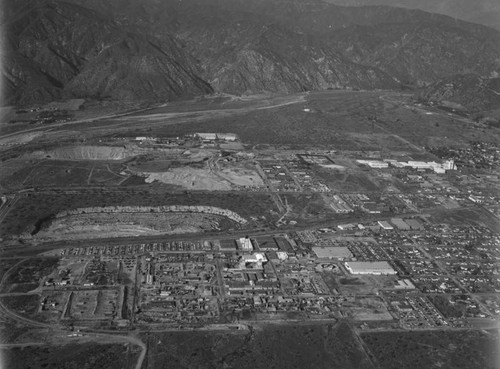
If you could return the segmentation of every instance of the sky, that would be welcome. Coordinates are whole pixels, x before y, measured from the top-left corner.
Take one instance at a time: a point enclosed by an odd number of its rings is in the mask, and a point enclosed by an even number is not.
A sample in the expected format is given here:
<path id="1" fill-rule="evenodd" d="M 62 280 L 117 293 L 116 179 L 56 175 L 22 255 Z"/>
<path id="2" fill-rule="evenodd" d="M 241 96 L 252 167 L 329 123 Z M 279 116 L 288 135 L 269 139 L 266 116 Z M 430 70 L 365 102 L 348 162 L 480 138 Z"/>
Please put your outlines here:
<path id="1" fill-rule="evenodd" d="M 325 0 L 325 1 L 339 5 L 355 6 L 372 5 L 383 5 L 396 6 L 422 10 L 430 12 L 443 14 L 468 21 L 485 25 L 496 28 L 500 30 L 500 0 Z"/>

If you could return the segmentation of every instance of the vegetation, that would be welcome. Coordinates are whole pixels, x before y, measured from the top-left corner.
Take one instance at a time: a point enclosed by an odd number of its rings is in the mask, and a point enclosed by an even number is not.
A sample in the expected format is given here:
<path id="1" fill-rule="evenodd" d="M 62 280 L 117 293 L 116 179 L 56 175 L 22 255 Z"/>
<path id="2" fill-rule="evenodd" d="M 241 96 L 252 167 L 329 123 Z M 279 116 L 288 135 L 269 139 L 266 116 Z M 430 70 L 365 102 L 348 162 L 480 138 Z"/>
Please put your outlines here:
<path id="1" fill-rule="evenodd" d="M 90 343 L 82 343 L 80 344 L 70 344 L 63 346 L 50 346 L 30 347 L 6 349 L 2 350 L 3 365 L 7 368 L 12 369 L 36 368 L 59 369 L 90 369 L 95 368 L 118 369 L 133 369 L 137 360 L 138 354 L 137 349 L 121 344 L 111 344 L 101 345 Z"/>
<path id="2" fill-rule="evenodd" d="M 418 368 L 427 369 L 437 368 L 462 369 L 473 369 L 477 368 L 488 369 L 498 368 L 498 348 L 500 343 L 498 331 L 415 331 L 413 332 L 390 332 L 364 333 L 361 337 L 377 361 L 380 367 L 386 369 L 414 369 Z"/>
<path id="3" fill-rule="evenodd" d="M 292 369 L 324 368 L 361 369 L 373 368 L 351 328 L 345 322 L 337 325 L 300 325 L 292 326 L 286 325 L 259 327 L 251 328 L 247 331 L 239 331 L 231 333 L 211 332 L 187 332 L 151 333 L 145 336 L 149 348 L 146 360 L 145 367 L 149 369 L 161 367 L 166 369 L 183 367 L 196 368 L 232 368 L 253 369 L 257 368 Z"/>

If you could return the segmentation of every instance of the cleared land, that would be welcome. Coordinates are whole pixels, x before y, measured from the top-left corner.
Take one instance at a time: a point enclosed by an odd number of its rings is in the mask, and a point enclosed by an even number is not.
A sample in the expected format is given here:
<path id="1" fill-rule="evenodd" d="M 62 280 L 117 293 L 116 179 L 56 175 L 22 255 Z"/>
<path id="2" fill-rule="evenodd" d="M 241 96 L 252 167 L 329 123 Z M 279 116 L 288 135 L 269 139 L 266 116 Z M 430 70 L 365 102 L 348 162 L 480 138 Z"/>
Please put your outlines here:
<path id="1" fill-rule="evenodd" d="M 26 232 L 30 234 L 34 232 L 52 216 L 64 210 L 88 207 L 121 206 L 155 206 L 159 204 L 166 205 L 196 205 L 215 206 L 231 210 L 247 219 L 251 217 L 260 217 L 260 222 L 266 224 L 277 218 L 277 210 L 270 194 L 258 193 L 222 193 L 203 192 L 187 193 L 172 193 L 132 190 L 115 190 L 111 191 L 95 190 L 80 190 L 76 191 L 45 193 L 31 193 L 19 199 L 14 208 L 10 211 L 9 216 L 0 223 L 0 232 L 5 237 L 9 235 L 19 235 Z"/>

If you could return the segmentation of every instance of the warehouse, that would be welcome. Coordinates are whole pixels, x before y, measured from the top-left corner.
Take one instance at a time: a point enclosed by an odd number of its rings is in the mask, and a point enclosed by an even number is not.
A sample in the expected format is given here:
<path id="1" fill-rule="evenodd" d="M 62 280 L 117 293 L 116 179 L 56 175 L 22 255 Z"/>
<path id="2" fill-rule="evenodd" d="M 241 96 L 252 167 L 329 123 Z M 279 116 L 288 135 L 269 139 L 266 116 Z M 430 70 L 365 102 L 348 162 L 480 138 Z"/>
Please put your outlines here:
<path id="1" fill-rule="evenodd" d="M 391 218 L 391 223 L 395 225 L 398 229 L 403 230 L 410 230 L 410 227 L 403 219 L 399 218 Z"/>
<path id="2" fill-rule="evenodd" d="M 378 221 L 379 226 L 385 230 L 393 230 L 393 227 L 386 221 Z"/>
<path id="3" fill-rule="evenodd" d="M 345 265 L 346 269 L 352 274 L 364 274 L 385 275 L 393 275 L 397 273 L 390 265 L 387 261 L 378 261 L 376 262 L 346 262 Z"/>
<path id="4" fill-rule="evenodd" d="M 350 258 L 354 257 L 353 256 L 349 249 L 346 247 L 313 247 L 312 249 L 315 254 L 316 254 L 318 258 L 338 259 L 342 260 Z"/>

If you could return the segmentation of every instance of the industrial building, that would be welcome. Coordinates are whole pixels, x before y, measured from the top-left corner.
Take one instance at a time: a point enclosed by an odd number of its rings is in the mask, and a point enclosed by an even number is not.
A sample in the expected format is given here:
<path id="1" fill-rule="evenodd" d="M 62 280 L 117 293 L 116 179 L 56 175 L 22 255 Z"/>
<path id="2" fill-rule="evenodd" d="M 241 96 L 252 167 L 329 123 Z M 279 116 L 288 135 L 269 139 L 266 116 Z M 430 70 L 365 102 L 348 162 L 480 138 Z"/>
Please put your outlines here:
<path id="1" fill-rule="evenodd" d="M 385 221 L 378 221 L 379 226 L 383 229 L 386 230 L 393 230 L 393 227 L 389 222 Z"/>
<path id="2" fill-rule="evenodd" d="M 343 260 L 348 259 L 353 257 L 353 256 L 350 250 L 346 247 L 313 247 L 312 249 L 318 258 L 322 258 L 335 259 Z"/>
<path id="3" fill-rule="evenodd" d="M 242 255 L 239 261 L 239 265 L 238 268 L 241 269 L 263 269 L 263 264 L 268 261 L 266 255 L 263 253 L 253 253 L 255 254 L 246 255 Z"/>
<path id="4" fill-rule="evenodd" d="M 410 227 L 403 219 L 399 218 L 391 218 L 391 223 L 395 225 L 398 229 L 403 230 L 410 230 Z"/>
<path id="5" fill-rule="evenodd" d="M 362 274 L 383 275 L 394 275 L 397 273 L 390 265 L 387 261 L 363 262 L 353 262 L 345 262 L 344 264 L 347 270 L 352 274 Z"/>
<path id="6" fill-rule="evenodd" d="M 253 250 L 253 246 L 251 241 L 248 237 L 244 238 L 246 237 L 242 238 L 241 238 L 236 241 L 239 249 L 243 251 L 251 251 Z"/>
<path id="7" fill-rule="evenodd" d="M 359 164 L 363 164 L 368 166 L 372 168 L 381 169 L 388 168 L 389 166 L 389 164 L 387 162 L 375 160 L 356 160 Z"/>

